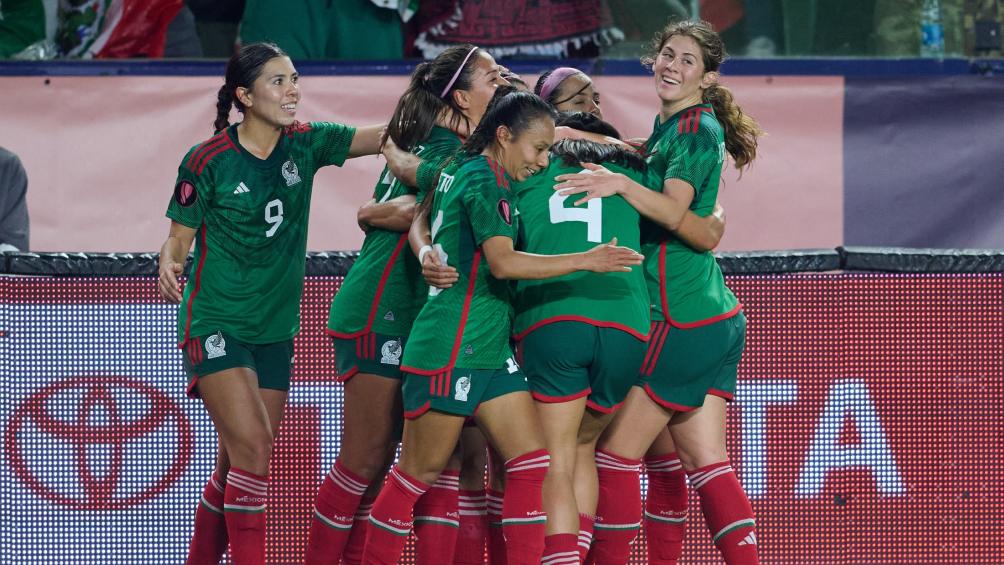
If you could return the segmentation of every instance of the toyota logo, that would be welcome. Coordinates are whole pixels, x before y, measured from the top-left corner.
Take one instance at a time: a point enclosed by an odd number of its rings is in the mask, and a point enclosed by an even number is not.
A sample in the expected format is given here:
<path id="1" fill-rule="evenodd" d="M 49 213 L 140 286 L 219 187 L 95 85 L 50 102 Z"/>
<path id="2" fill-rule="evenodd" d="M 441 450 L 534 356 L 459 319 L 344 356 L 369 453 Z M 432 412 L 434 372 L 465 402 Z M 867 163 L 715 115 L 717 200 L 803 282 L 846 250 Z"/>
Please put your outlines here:
<path id="1" fill-rule="evenodd" d="M 52 502 L 77 510 L 118 510 L 141 504 L 163 493 L 180 478 L 191 458 L 193 433 L 188 419 L 177 404 L 158 389 L 138 380 L 120 376 L 72 377 L 47 386 L 28 397 L 12 415 L 5 433 L 5 449 L 9 463 L 16 476 L 35 493 Z M 157 446 L 151 460 L 165 463 L 166 470 L 157 465 L 152 475 L 136 471 L 130 464 L 129 457 L 143 447 L 143 441 L 162 433 L 172 434 L 171 445 Z M 58 470 L 59 482 L 38 477 L 38 469 Z M 73 488 L 67 488 L 62 477 L 75 475 L 79 483 Z M 136 417 L 137 407 L 142 413 Z"/>

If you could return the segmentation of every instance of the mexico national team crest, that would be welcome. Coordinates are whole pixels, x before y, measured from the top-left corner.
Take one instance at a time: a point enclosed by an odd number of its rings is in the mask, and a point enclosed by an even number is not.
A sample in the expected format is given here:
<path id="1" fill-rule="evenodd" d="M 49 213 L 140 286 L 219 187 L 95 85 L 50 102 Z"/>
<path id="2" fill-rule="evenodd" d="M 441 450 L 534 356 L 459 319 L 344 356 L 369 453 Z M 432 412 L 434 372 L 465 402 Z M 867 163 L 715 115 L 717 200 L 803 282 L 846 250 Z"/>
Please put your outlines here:
<path id="1" fill-rule="evenodd" d="M 288 159 L 283 165 L 281 169 L 282 174 L 286 182 L 288 187 L 301 182 L 301 178 L 298 174 L 298 169 L 295 163 L 292 159 Z"/>
<path id="2" fill-rule="evenodd" d="M 205 341 L 205 348 L 208 359 L 212 359 L 224 356 L 226 355 L 225 347 L 226 343 L 224 338 L 221 332 L 208 337 Z"/>
<path id="3" fill-rule="evenodd" d="M 403 351 L 401 341 L 397 339 L 386 341 L 381 348 L 381 363 L 392 365 L 400 365 L 400 360 Z"/>
<path id="4" fill-rule="evenodd" d="M 469 392 L 471 387 L 471 381 L 469 376 L 464 376 L 458 379 L 455 385 L 455 400 L 466 402 L 468 399 Z"/>

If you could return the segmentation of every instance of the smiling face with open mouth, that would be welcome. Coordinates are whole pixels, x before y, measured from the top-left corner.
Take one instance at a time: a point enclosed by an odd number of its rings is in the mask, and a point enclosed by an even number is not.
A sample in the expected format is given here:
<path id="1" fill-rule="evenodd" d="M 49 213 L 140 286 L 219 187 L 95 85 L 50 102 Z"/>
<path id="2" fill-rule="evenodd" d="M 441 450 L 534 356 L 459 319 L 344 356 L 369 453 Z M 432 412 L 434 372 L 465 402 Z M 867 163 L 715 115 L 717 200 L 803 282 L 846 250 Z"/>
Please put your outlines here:
<path id="1" fill-rule="evenodd" d="M 703 90 L 716 81 L 717 73 L 706 73 L 700 44 L 691 37 L 683 35 L 674 35 L 663 44 L 653 64 L 653 68 L 656 90 L 665 108 L 675 108 L 674 112 L 701 103 Z"/>
<path id="2" fill-rule="evenodd" d="M 300 91 L 298 83 L 299 76 L 289 57 L 282 56 L 270 59 L 264 66 L 261 73 L 247 93 L 251 104 L 248 105 L 248 112 L 253 113 L 260 120 L 276 127 L 284 127 L 293 123 L 300 98 Z"/>
<path id="3" fill-rule="evenodd" d="M 516 138 L 510 135 L 502 135 L 499 141 L 499 160 L 509 176 L 517 181 L 523 181 L 548 166 L 549 162 L 549 148 L 553 144 L 555 131 L 554 121 L 548 116 L 541 116 L 534 120 Z"/>

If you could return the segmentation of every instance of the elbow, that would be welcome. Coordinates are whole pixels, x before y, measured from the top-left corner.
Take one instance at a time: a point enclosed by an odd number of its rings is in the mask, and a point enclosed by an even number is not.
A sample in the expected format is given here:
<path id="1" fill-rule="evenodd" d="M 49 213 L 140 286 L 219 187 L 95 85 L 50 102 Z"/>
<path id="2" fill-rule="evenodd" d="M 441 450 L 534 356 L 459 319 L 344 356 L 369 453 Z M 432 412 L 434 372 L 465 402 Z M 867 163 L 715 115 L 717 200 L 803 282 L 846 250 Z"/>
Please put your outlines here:
<path id="1" fill-rule="evenodd" d="M 512 271 L 504 266 L 504 262 L 497 262 L 493 263 L 489 262 L 489 267 L 491 275 L 498 280 L 509 280 L 513 278 L 513 274 Z"/>

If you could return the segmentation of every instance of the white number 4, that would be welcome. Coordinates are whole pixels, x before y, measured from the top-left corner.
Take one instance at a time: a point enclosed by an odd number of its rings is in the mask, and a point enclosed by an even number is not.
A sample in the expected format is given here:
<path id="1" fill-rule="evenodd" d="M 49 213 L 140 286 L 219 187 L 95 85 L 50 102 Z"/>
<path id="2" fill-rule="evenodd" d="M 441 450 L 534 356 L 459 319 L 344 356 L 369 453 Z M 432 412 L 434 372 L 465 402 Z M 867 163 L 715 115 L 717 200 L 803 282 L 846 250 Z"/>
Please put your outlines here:
<path id="1" fill-rule="evenodd" d="M 265 232 L 267 238 L 273 237 L 283 220 L 283 205 L 281 200 L 276 199 L 269 202 L 268 203 L 265 210 L 265 221 L 272 226 Z"/>
<path id="2" fill-rule="evenodd" d="M 555 191 L 548 201 L 550 220 L 552 224 L 564 222 L 585 222 L 587 226 L 587 242 L 602 243 L 602 199 L 596 198 L 588 201 L 585 208 L 564 206 L 565 200 L 569 198 L 579 198 L 581 195 L 572 195 L 564 196 Z"/>

